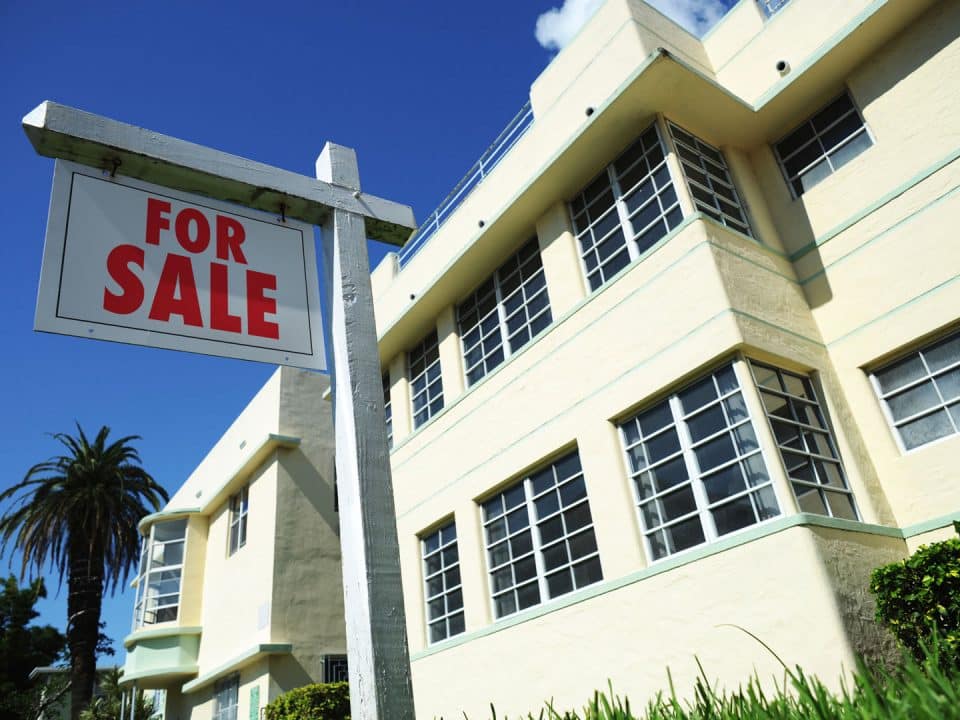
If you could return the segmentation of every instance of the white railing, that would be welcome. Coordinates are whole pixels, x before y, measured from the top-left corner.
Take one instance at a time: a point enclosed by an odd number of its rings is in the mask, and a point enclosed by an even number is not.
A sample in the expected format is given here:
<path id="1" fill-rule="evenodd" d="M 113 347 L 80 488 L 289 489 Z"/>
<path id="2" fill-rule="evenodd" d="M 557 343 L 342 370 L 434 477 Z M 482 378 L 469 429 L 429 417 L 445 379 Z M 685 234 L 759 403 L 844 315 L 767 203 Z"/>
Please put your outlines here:
<path id="1" fill-rule="evenodd" d="M 772 16 L 786 5 L 791 0 L 757 0 L 759 6 L 764 13 L 768 18 Z"/>
<path id="2" fill-rule="evenodd" d="M 449 194 L 418 228 L 399 252 L 399 263 L 401 268 L 424 246 L 451 214 L 463 201 L 470 192 L 479 185 L 530 127 L 533 121 L 532 106 L 527 102 Z"/>

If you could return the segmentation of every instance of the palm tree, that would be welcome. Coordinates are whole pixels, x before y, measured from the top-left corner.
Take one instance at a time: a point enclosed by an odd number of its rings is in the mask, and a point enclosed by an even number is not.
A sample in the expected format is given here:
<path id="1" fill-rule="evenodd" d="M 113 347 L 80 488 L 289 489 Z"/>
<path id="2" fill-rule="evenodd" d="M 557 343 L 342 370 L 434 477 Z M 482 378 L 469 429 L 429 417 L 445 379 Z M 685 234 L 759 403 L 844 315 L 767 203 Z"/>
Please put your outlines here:
<path id="1" fill-rule="evenodd" d="M 157 511 L 169 495 L 140 465 L 139 453 L 129 443 L 140 436 L 128 436 L 108 444 L 109 427 L 102 427 L 92 444 L 77 423 L 77 437 L 61 432 L 52 436 L 66 448 L 66 452 L 31 467 L 22 481 L 0 494 L 0 502 L 12 499 L 12 505 L 0 519 L 0 543 L 5 551 L 10 541 L 22 554 L 21 578 L 30 569 L 40 575 L 49 564 L 68 584 L 67 623 L 66 635 L 70 658 L 71 698 L 71 720 L 78 720 L 79 714 L 90 702 L 96 674 L 96 653 L 103 593 L 125 583 L 138 559 L 140 540 L 137 524 L 144 515 Z"/>

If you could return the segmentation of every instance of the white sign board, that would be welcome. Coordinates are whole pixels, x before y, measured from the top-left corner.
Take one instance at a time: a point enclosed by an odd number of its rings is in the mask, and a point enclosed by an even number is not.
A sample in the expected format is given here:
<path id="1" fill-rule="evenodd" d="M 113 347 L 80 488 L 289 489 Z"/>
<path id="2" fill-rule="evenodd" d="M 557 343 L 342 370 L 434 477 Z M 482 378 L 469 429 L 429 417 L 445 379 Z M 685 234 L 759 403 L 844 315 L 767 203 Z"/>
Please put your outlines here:
<path id="1" fill-rule="evenodd" d="M 322 370 L 325 363 L 313 227 L 303 222 L 281 218 L 133 179 L 106 175 L 96 169 L 57 159 L 49 214 L 35 322 L 36 330 Z"/>

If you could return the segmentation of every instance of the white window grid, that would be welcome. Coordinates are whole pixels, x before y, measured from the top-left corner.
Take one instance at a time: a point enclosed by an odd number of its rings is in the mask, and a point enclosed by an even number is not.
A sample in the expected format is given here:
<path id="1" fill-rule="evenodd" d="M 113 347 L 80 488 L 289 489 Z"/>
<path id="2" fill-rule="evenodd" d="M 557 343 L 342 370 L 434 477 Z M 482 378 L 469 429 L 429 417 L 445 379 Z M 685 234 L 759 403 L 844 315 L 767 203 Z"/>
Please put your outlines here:
<path id="1" fill-rule="evenodd" d="M 873 145 L 873 139 L 862 117 L 849 94 L 845 91 L 806 121 L 774 145 L 775 155 L 794 196 L 798 197 Z"/>
<path id="2" fill-rule="evenodd" d="M 657 125 L 653 122 L 638 139 L 571 201 L 570 208 L 573 225 L 579 242 L 585 274 L 592 291 L 599 288 L 630 263 L 639 257 L 681 222 L 683 216 L 666 157 L 666 152 Z"/>
<path id="3" fill-rule="evenodd" d="M 727 226 L 748 236 L 752 235 L 745 211 L 729 172 L 729 168 L 721 151 L 671 122 L 667 122 L 677 153 L 678 159 L 694 204 L 698 210 Z"/>
<path id="4" fill-rule="evenodd" d="M 347 682 L 349 678 L 348 657 L 343 654 L 336 655 L 324 655 L 323 683 L 343 682 Z"/>
<path id="5" fill-rule="evenodd" d="M 849 487 L 833 433 L 813 383 L 809 377 L 751 360 L 749 364 L 773 435 L 800 511 L 852 520 L 860 519 L 852 493 Z"/>
<path id="6" fill-rule="evenodd" d="M 152 526 L 149 534 L 143 541 L 138 575 L 133 628 L 177 620 L 182 578 L 183 559 L 185 551 L 187 520 L 182 519 L 157 523 Z M 158 540 L 158 529 L 161 536 Z"/>
<path id="7" fill-rule="evenodd" d="M 444 401 L 437 332 L 434 330 L 429 333 L 413 348 L 408 353 L 408 363 L 410 383 L 412 389 L 411 398 L 413 414 L 413 424 L 415 429 L 422 425 L 443 408 Z"/>
<path id="8" fill-rule="evenodd" d="M 245 485 L 239 492 L 231 496 L 229 500 L 229 514 L 230 522 L 229 526 L 228 555 L 233 555 L 246 544 L 249 504 L 249 485 Z"/>
<path id="9" fill-rule="evenodd" d="M 429 643 L 436 643 L 465 631 L 463 598 L 455 522 L 450 522 L 432 533 L 421 538 L 421 544 L 424 573 L 425 601 Z"/>
<path id="10" fill-rule="evenodd" d="M 473 385 L 508 357 L 516 352 L 552 322 L 545 278 L 536 237 L 531 239 L 458 307 L 458 322 L 465 364 L 465 376 L 468 387 Z"/>
<path id="11" fill-rule="evenodd" d="M 234 674 L 224 679 L 217 681 L 214 687 L 214 699 L 213 720 L 237 720 L 239 697 L 239 674 Z"/>
<path id="12" fill-rule="evenodd" d="M 780 509 L 734 366 L 730 364 L 720 368 L 619 424 L 628 473 L 632 482 L 648 553 L 655 561 L 780 515 Z"/>
<path id="13" fill-rule="evenodd" d="M 384 404 L 385 420 L 388 448 L 393 448 L 392 408 L 390 378 L 388 373 L 383 373 L 382 378 L 383 400 Z"/>
<path id="14" fill-rule="evenodd" d="M 887 419 L 902 450 L 908 451 L 960 433 L 960 333 L 954 333 L 907 355 L 873 372 L 871 380 L 883 407 Z"/>
<path id="15" fill-rule="evenodd" d="M 603 576 L 579 455 L 575 451 L 534 473 L 482 503 L 485 538 L 493 614 L 500 618 L 539 604 L 545 598 L 551 599 L 602 580 Z"/>

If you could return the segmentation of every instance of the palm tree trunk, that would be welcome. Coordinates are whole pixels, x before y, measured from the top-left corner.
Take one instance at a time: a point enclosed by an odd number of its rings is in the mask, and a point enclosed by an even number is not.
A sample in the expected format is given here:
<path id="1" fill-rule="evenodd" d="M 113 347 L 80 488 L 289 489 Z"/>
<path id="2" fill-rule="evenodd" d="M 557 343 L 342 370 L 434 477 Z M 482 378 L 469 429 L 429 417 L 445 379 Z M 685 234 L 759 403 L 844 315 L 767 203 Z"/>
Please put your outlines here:
<path id="1" fill-rule="evenodd" d="M 98 553 L 87 545 L 86 538 L 80 535 L 69 551 L 68 598 L 68 608 L 67 643 L 70 655 L 71 699 L 71 720 L 78 720 L 80 712 L 88 706 L 91 700 L 96 676 L 96 649 L 99 632 L 103 587 L 103 566 L 102 553 Z"/>

